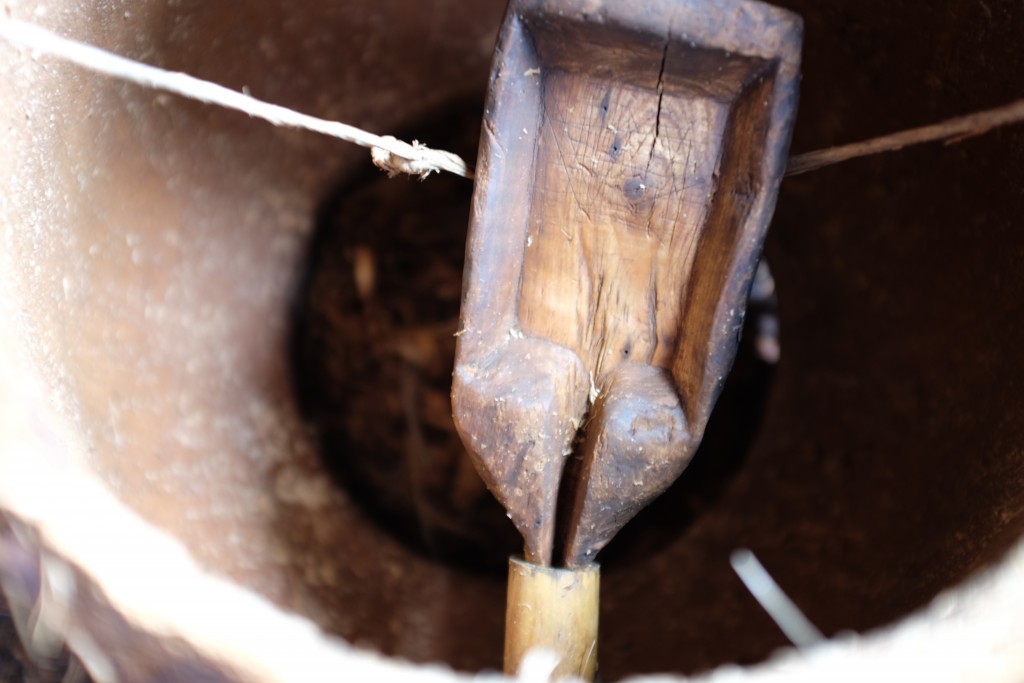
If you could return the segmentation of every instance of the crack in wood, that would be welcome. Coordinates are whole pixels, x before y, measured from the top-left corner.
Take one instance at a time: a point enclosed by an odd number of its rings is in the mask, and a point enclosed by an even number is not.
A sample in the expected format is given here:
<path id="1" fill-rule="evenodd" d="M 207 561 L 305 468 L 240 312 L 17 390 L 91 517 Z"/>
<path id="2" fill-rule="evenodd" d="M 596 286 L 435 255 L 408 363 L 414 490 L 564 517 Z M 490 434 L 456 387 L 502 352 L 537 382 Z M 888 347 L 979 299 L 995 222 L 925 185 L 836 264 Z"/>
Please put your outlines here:
<path id="1" fill-rule="evenodd" d="M 648 188 L 647 180 L 660 133 L 662 109 L 664 96 L 664 82 L 668 51 L 670 42 L 670 30 L 666 35 L 662 51 L 656 88 L 658 98 L 655 119 L 655 128 L 645 169 L 643 186 L 645 193 Z M 652 235 L 652 227 L 654 215 L 654 206 L 652 205 L 647 219 L 646 230 L 649 239 Z"/>

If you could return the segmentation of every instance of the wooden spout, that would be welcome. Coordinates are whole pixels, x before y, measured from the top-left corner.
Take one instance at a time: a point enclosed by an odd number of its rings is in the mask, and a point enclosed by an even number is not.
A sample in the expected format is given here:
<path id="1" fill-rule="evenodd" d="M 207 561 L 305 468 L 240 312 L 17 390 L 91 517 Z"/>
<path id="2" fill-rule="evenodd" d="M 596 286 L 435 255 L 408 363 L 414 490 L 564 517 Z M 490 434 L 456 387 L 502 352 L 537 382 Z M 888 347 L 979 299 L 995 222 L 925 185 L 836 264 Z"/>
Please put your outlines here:
<path id="1" fill-rule="evenodd" d="M 692 458 L 735 354 L 747 298 L 782 176 L 795 112 L 801 26 L 798 16 L 752 0 L 512 0 L 499 37 L 481 138 L 452 393 L 455 423 L 483 478 L 524 537 L 526 561 L 511 563 L 505 670 L 515 672 L 528 648 L 540 644 L 560 654 L 560 675 L 592 676 L 596 657 L 597 553 L 631 517 L 673 483 Z"/>
<path id="2" fill-rule="evenodd" d="M 483 478 L 525 538 L 525 558 L 535 563 L 576 566 L 588 563 L 621 526 L 676 479 L 695 452 L 735 352 L 749 290 L 782 176 L 795 112 L 801 28 L 798 16 L 753 0 L 512 0 L 499 40 L 481 140 L 453 386 L 454 421 Z M 574 502 L 556 524 L 560 500 Z"/>

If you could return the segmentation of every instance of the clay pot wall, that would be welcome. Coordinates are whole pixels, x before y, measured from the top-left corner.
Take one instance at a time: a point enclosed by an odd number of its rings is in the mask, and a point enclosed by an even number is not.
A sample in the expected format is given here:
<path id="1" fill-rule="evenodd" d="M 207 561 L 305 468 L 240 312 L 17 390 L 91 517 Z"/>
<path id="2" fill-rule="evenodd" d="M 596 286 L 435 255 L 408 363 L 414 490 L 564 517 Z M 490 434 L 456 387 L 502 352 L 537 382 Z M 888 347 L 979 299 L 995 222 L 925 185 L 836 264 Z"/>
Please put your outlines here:
<path id="1" fill-rule="evenodd" d="M 448 675 L 353 650 L 349 643 L 396 658 L 475 671 L 500 666 L 503 577 L 439 562 L 403 543 L 327 473 L 310 425 L 300 415 L 289 345 L 294 308 L 323 201 L 367 172 L 368 154 L 351 146 L 117 82 L 0 42 L 0 504 L 8 520 L 3 569 L 14 613 L 52 592 L 39 627 L 78 652 L 96 680 L 113 671 L 118 680 L 302 680 L 385 672 L 414 678 Z M 930 677 L 1024 675 L 1024 660 L 999 643 L 1021 642 L 1024 560 L 1017 545 L 1024 529 L 1024 283 L 1024 128 L 1016 126 L 950 146 L 934 145 L 850 163 L 786 181 L 766 250 L 777 284 L 782 355 L 737 466 L 696 511 L 663 505 L 645 519 L 660 540 L 608 565 L 603 591 L 601 663 L 609 680 L 637 673 L 692 673 L 720 665 L 761 662 L 786 642 L 728 569 L 729 551 L 749 546 L 825 634 L 895 627 L 783 661 L 796 676 L 888 670 L 905 655 Z M 456 101 L 481 100 L 503 3 L 448 0 L 352 2 L 60 2 L 8 2 L 5 12 L 142 61 L 203 77 L 281 105 L 384 132 L 407 129 Z M 1007 102 L 1022 94 L 1024 7 L 1011 0 L 929 3 L 786 0 L 806 18 L 805 75 L 794 152 L 850 141 Z M 945 589 L 954 596 L 909 619 Z"/>

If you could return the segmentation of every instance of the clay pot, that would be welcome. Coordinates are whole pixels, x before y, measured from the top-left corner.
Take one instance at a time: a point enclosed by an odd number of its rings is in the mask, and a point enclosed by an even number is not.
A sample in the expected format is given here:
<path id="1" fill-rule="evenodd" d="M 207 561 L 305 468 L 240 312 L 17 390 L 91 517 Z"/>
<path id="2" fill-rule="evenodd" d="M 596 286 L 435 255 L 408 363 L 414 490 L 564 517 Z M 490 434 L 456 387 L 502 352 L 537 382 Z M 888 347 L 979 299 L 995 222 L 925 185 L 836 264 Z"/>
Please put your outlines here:
<path id="1" fill-rule="evenodd" d="M 388 675 L 411 680 L 455 678 L 425 662 L 470 672 L 500 667 L 504 577 L 436 558 L 413 547 L 330 474 L 313 427 L 300 410 L 290 345 L 295 312 L 324 202 L 371 171 L 364 150 L 95 75 L 0 43 L 0 232 L 0 502 L 6 521 L 0 568 L 14 620 L 34 633 L 29 649 L 45 659 L 67 642 L 95 680 L 330 680 Z M 695 486 L 639 521 L 632 545 L 610 556 L 603 586 L 601 664 L 607 680 L 637 673 L 688 674 L 726 664 L 756 664 L 787 643 L 727 566 L 731 550 L 749 546 L 811 620 L 828 635 L 856 631 L 805 653 L 781 653 L 764 666 L 718 671 L 716 677 L 883 675 L 1007 681 L 1024 677 L 1024 445 L 1024 229 L 1024 129 L 1017 126 L 949 146 L 934 145 L 847 164 L 785 181 L 766 250 L 776 281 L 782 354 L 732 466 L 694 507 Z M 502 2 L 380 0 L 373 3 L 79 3 L 15 2 L 9 14 L 158 66 L 187 72 L 292 108 L 383 132 L 407 131 L 456 102 L 481 101 Z M 927 9 L 882 2 L 788 2 L 806 21 L 804 81 L 794 152 L 850 141 L 1006 102 L 1020 95 L 1024 7 L 1010 1 L 932 3 Z"/>

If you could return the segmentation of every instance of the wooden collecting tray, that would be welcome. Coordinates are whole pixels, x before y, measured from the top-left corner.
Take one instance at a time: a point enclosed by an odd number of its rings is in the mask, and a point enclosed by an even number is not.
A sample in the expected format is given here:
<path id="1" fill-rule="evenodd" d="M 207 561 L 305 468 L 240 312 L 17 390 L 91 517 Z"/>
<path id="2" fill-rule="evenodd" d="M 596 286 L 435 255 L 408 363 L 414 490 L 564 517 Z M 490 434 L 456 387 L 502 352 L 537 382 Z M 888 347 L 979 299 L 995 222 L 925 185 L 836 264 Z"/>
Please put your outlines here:
<path id="1" fill-rule="evenodd" d="M 455 416 L 465 442 L 478 456 L 485 479 L 525 537 L 527 559 L 549 563 L 553 546 L 565 544 L 568 564 L 590 559 L 615 531 L 675 479 L 692 456 L 733 358 L 748 291 L 784 169 L 796 104 L 801 26 L 798 16 L 752 1 L 611 3 L 514 1 L 499 39 L 483 129 L 453 393 Z M 592 492 L 560 493 L 565 459 L 586 419 L 594 419 L 584 451 L 615 449 L 615 463 L 584 455 L 579 487 Z M 559 496 L 577 499 L 571 521 L 556 533 L 555 510 Z M 628 426 L 638 419 L 650 424 L 640 436 Z M 596 517 L 595 506 L 618 511 Z M 623 475 L 631 480 L 620 494 Z"/>

